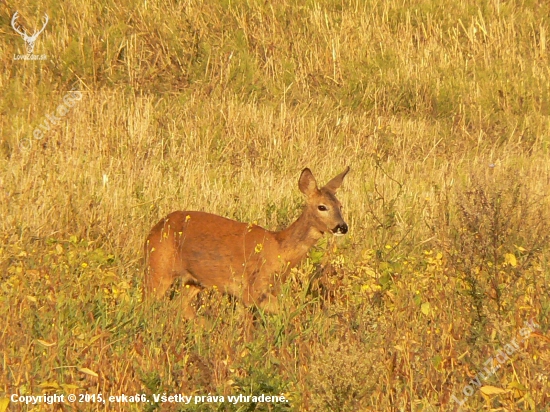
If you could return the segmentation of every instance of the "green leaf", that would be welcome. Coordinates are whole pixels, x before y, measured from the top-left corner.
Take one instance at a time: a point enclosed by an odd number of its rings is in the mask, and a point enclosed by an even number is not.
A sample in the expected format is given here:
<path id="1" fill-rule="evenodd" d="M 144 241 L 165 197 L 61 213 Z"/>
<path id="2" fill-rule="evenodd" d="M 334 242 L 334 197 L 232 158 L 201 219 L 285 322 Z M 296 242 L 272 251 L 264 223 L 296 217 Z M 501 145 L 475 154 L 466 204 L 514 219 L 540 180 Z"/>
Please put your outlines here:
<path id="1" fill-rule="evenodd" d="M 0 412 L 4 412 L 6 411 L 8 406 L 10 402 L 9 398 L 5 397 L 7 398 L 0 398 Z"/>
<path id="2" fill-rule="evenodd" d="M 430 312 L 431 311 L 430 304 L 429 302 L 423 302 L 421 306 L 421 311 L 424 315 L 428 315 Z"/>
<path id="3" fill-rule="evenodd" d="M 505 262 L 513 267 L 516 267 L 517 265 L 517 260 L 514 254 L 508 253 L 506 254 L 505 255 Z"/>

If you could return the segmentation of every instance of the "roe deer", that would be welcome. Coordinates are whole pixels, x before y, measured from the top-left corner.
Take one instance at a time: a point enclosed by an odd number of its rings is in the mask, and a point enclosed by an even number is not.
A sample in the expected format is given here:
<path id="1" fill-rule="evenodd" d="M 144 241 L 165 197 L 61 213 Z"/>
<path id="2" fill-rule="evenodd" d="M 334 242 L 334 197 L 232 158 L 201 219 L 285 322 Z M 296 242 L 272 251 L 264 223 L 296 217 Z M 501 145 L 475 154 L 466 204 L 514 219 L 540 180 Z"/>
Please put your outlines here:
<path id="1" fill-rule="evenodd" d="M 341 214 L 342 207 L 335 194 L 349 170 L 348 166 L 344 171 L 335 177 L 323 187 L 319 189 L 312 173 L 308 168 L 303 170 L 299 179 L 299 189 L 306 195 L 306 204 L 300 217 L 287 228 L 279 232 L 272 232 L 253 224 L 242 223 L 212 214 L 194 211 L 177 211 L 170 214 L 153 227 L 145 243 L 146 270 L 145 275 L 144 295 L 162 298 L 178 276 L 189 291 L 186 300 L 185 316 L 192 319 L 194 312 L 188 305 L 202 287 L 216 287 L 220 290 L 241 299 L 246 306 L 255 305 L 270 313 L 277 313 L 279 308 L 277 297 L 277 276 L 284 276 L 303 259 L 310 248 L 327 232 L 337 235 L 344 235 L 349 230 Z"/>

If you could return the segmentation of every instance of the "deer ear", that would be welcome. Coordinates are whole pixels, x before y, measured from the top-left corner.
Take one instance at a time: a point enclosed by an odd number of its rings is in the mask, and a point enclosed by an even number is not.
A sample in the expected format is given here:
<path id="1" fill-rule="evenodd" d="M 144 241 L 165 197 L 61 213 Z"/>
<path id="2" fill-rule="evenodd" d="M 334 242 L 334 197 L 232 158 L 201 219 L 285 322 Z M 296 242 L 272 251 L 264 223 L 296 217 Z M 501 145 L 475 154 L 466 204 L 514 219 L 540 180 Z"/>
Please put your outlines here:
<path id="1" fill-rule="evenodd" d="M 344 171 L 335 177 L 326 184 L 324 188 L 326 189 L 330 192 L 334 194 L 339 189 L 342 184 L 344 178 L 351 168 L 348 165 Z"/>
<path id="2" fill-rule="evenodd" d="M 302 172 L 299 181 L 299 188 L 302 193 L 309 197 L 318 191 L 317 184 L 315 179 L 312 173 L 309 168 L 305 168 Z"/>

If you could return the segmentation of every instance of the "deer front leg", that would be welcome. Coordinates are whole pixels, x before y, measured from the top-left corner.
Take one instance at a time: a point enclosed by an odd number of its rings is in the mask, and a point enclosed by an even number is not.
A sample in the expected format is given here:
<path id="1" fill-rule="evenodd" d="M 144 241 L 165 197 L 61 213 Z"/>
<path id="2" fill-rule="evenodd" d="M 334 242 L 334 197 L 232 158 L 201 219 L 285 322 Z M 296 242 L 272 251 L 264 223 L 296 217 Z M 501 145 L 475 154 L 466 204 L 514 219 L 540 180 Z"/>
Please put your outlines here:
<path id="1" fill-rule="evenodd" d="M 268 313 L 273 314 L 279 313 L 280 309 L 277 297 L 272 292 L 275 279 L 270 279 L 273 277 L 263 277 L 255 271 L 250 278 L 249 284 L 243 294 L 243 301 L 246 306 L 255 305 Z"/>

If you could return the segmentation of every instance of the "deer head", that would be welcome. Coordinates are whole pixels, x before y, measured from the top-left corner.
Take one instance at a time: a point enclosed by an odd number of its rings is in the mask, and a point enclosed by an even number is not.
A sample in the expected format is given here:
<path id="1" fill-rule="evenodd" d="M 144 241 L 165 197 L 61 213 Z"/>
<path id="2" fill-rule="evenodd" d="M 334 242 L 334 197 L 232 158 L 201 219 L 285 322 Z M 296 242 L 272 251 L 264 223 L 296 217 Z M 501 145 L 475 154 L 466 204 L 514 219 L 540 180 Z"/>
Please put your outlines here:
<path id="1" fill-rule="evenodd" d="M 12 18 L 11 23 L 13 29 L 22 37 L 26 44 L 27 53 L 32 54 L 34 49 L 35 43 L 38 37 L 44 30 L 49 20 L 49 18 L 47 14 L 44 15 L 43 20 L 43 27 L 39 31 L 35 31 L 33 35 L 29 36 L 25 30 L 16 24 L 16 21 L 19 16 L 19 12 L 15 12 Z"/>

